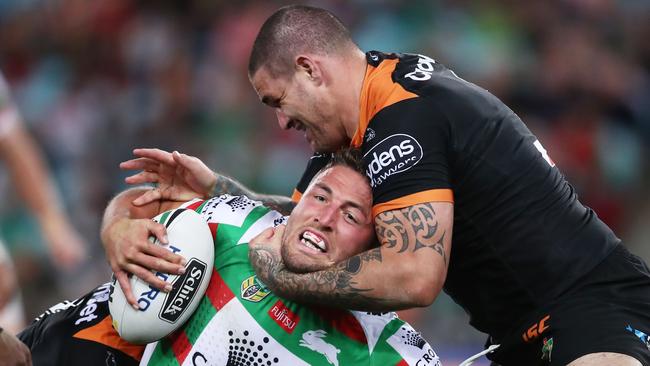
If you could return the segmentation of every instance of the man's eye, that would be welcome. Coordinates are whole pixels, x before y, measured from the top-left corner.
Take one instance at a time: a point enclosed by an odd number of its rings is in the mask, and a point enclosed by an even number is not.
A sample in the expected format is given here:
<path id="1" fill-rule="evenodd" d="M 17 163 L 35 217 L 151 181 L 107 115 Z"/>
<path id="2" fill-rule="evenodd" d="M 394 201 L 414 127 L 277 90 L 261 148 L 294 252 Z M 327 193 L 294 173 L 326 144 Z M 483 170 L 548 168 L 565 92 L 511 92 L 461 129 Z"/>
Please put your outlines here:
<path id="1" fill-rule="evenodd" d="M 324 196 L 316 195 L 315 194 L 314 198 L 319 201 L 323 202 L 325 201 L 325 197 Z"/>
<path id="2" fill-rule="evenodd" d="M 358 224 L 358 222 L 354 215 L 353 215 L 349 213 L 345 213 L 345 215 L 346 219 L 356 224 L 357 222 Z"/>

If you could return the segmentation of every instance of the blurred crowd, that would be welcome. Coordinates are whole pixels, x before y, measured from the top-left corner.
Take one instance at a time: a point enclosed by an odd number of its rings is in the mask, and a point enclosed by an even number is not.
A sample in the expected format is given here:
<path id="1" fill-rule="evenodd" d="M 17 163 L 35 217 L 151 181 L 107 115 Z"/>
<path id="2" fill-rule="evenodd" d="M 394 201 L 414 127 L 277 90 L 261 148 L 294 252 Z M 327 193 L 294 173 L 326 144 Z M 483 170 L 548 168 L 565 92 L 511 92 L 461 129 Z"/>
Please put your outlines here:
<path id="1" fill-rule="evenodd" d="M 158 147 L 200 156 L 210 167 L 238 178 L 256 190 L 289 195 L 311 154 L 300 133 L 277 129 L 274 113 L 260 103 L 247 79 L 247 62 L 253 39 L 265 18 L 285 1 L 158 0 L 129 1 L 45 0 L 1 0 L 0 5 L 0 68 L 7 78 L 24 119 L 45 152 L 72 221 L 91 246 L 87 262 L 73 273 L 56 272 L 43 254 L 41 240 L 32 220 L 16 201 L 0 168 L 0 229 L 15 258 L 30 318 L 63 297 L 74 297 L 109 277 L 98 234 L 102 211 L 110 198 L 125 187 L 118 163 L 129 158 L 134 147 Z M 458 75 L 487 89 L 505 101 L 533 130 L 584 202 L 617 232 L 632 251 L 650 260 L 650 72 L 650 2 L 642 0 L 469 1 L 331 0 L 304 2 L 333 10 L 349 27 L 362 49 L 423 53 L 454 69 Z M 463 312 L 445 297 L 428 311 L 410 314 L 436 348 L 468 346 L 467 354 L 482 347 L 482 338 L 467 326 Z"/>

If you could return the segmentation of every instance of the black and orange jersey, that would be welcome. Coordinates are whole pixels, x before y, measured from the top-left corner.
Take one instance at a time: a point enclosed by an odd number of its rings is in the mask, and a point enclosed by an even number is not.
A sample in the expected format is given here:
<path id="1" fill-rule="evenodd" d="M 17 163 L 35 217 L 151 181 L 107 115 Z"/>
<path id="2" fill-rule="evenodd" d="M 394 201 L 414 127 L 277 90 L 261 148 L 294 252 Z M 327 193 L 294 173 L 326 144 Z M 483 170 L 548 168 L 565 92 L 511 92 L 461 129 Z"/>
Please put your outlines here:
<path id="1" fill-rule="evenodd" d="M 620 241 L 593 211 L 580 203 L 574 190 L 563 177 L 540 143 L 513 111 L 487 91 L 458 77 L 454 72 L 426 56 L 409 54 L 388 54 L 372 51 L 366 54 L 368 65 L 361 94 L 359 126 L 351 144 L 362 149 L 367 174 L 373 189 L 373 214 L 427 202 L 454 202 L 454 222 L 451 258 L 445 286 L 446 292 L 470 314 L 470 323 L 480 330 L 498 338 L 516 321 L 569 289 L 574 281 L 601 262 Z M 312 161 L 297 190 L 305 189 L 311 175 L 317 171 L 316 164 L 324 165 L 322 157 Z"/>
<path id="2" fill-rule="evenodd" d="M 65 301 L 53 306 L 34 320 L 35 321 L 24 330 L 17 337 L 31 349 L 33 365 L 102 365 L 119 366 L 138 365 L 144 350 L 144 346 L 132 344 L 121 339 L 113 327 L 108 305 L 110 283 L 106 283 L 94 289 L 79 299 L 72 301 Z"/>

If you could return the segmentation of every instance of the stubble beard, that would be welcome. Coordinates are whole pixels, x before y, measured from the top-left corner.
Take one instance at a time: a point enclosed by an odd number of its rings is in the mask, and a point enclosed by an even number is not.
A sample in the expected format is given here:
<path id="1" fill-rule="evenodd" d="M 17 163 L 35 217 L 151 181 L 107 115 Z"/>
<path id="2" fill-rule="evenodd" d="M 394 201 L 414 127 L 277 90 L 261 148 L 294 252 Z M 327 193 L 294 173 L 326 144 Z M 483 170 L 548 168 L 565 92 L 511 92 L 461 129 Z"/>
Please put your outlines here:
<path id="1" fill-rule="evenodd" d="M 291 246 L 288 242 L 287 234 L 290 230 L 286 230 L 284 234 L 282 239 L 281 250 L 280 250 L 282 259 L 285 267 L 291 272 L 303 274 L 304 273 L 309 273 L 318 271 L 324 268 L 315 263 L 309 263 L 309 258 L 305 258 L 304 254 L 300 253 L 297 249 L 292 254 Z"/>

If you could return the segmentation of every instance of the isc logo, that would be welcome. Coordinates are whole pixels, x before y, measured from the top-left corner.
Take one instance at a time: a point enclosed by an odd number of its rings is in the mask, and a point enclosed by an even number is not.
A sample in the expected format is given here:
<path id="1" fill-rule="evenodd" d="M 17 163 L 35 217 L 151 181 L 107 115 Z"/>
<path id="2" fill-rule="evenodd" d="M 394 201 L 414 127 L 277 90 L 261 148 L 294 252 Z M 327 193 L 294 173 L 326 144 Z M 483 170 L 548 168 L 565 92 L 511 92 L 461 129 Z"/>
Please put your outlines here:
<path id="1" fill-rule="evenodd" d="M 525 342 L 530 342 L 537 338 L 540 335 L 550 327 L 545 323 L 550 319 L 550 315 L 546 315 L 546 316 L 539 321 L 539 322 L 534 324 L 528 328 L 526 332 L 522 334 L 522 337 Z"/>
<path id="2" fill-rule="evenodd" d="M 405 77 L 409 78 L 416 81 L 423 81 L 428 80 L 431 78 L 434 67 L 435 61 L 429 57 L 423 55 L 419 55 L 418 63 L 415 70 L 411 72 L 406 74 Z"/>

